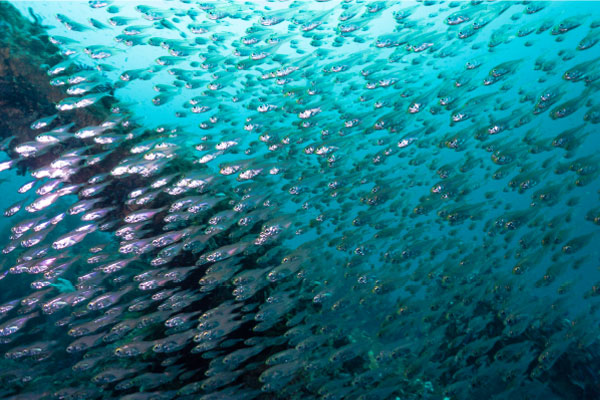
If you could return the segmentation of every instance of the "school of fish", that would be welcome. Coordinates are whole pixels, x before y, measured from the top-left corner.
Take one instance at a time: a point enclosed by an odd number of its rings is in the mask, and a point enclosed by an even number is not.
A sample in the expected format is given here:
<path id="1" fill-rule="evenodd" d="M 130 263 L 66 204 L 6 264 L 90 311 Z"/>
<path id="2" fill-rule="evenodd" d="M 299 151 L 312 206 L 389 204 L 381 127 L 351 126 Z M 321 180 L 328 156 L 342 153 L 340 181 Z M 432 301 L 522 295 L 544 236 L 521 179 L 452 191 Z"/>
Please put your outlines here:
<path id="1" fill-rule="evenodd" d="M 600 399 L 600 232 L 600 132 L 600 3 L 518 1 L 214 1 L 94 1 L 15 4 L 47 27 L 49 40 L 64 61 L 43 67 L 50 85 L 65 91 L 53 114 L 37 117 L 28 138 L 8 134 L 1 143 L 0 178 L 24 174 L 18 193 L 5 193 L 3 217 L 8 227 L 0 249 L 0 399 L 324 399 Z M 82 108 L 103 115 L 103 123 L 89 127 L 78 121 Z"/>

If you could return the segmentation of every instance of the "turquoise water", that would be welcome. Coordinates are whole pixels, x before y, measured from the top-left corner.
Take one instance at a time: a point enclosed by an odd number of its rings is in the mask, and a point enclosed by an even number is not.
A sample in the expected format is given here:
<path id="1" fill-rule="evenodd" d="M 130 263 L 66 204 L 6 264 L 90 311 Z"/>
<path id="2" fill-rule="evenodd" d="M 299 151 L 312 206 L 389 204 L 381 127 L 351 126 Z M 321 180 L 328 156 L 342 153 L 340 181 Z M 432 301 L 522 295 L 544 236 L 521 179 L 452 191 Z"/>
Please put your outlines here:
<path id="1" fill-rule="evenodd" d="M 3 197 L 0 303 L 1 398 L 206 399 L 600 399 L 598 345 L 600 185 L 598 163 L 600 2 L 279 1 L 203 2 L 183 1 L 10 2 L 28 22 L 14 23 L 4 7 L 0 26 L 19 51 L 2 52 L 6 65 L 17 65 L 18 57 L 35 60 L 25 93 L 40 100 L 23 121 L 7 113 L 0 163 Z M 52 58 L 22 46 L 15 35 L 27 23 L 38 27 L 37 38 L 55 53 Z M 3 85 L 18 81 L 2 70 Z M 1 107 L 25 108 L 4 100 Z"/>

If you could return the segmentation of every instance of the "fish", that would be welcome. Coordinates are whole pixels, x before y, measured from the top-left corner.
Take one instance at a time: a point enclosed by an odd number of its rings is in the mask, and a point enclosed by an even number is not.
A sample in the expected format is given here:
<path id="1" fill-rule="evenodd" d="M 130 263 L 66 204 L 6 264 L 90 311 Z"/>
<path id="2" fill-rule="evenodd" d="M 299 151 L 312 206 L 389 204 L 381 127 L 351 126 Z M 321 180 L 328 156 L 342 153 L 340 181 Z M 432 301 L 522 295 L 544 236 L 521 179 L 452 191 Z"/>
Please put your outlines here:
<path id="1" fill-rule="evenodd" d="M 63 14 L 59 13 L 56 14 L 56 19 L 64 25 L 69 31 L 73 31 L 80 32 L 88 30 L 88 28 L 81 24 L 71 19 L 67 16 Z"/>
<path id="2" fill-rule="evenodd" d="M 142 3 L 97 0 L 46 5 L 11 2 L 0 4 L 0 25 L 8 28 L 0 41 L 4 62 L 0 128 L 0 178 L 4 195 L 0 268 L 0 343 L 6 368 L 0 368 L 1 398 L 245 399 L 530 398 L 598 398 L 596 319 L 600 287 L 597 265 L 600 178 L 595 127 L 598 122 L 599 59 L 594 52 L 599 22 L 591 20 L 598 5 L 560 2 L 420 1 L 411 4 L 389 1 L 194 2 L 190 1 Z"/>
<path id="3" fill-rule="evenodd" d="M 585 20 L 586 15 L 578 15 L 576 16 L 572 16 L 567 18 L 563 20 L 558 24 L 553 27 L 550 34 L 556 35 L 563 34 L 567 32 L 580 26 L 582 21 Z"/>

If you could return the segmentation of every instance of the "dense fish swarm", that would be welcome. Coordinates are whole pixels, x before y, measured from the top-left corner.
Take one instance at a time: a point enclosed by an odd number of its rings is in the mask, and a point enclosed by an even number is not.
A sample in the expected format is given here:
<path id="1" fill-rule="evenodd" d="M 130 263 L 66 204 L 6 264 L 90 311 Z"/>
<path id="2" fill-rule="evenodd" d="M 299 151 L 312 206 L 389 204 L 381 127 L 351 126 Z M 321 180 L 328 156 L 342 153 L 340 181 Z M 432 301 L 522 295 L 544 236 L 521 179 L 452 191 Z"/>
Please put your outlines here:
<path id="1" fill-rule="evenodd" d="M 189 0 L 142 3 L 96 0 L 87 2 L 15 2 L 15 6 L 41 29 L 37 38 L 57 50 L 52 62 L 41 66 L 52 90 L 61 90 L 51 113 L 25 105 L 32 121 L 26 133 L 11 132 L 9 115 L 0 158 L 4 211 L 0 282 L 0 398 L 14 399 L 600 399 L 599 165 L 600 3 L 447 1 L 373 1 L 201 2 Z M 1 15 L 0 29 L 11 32 Z"/>

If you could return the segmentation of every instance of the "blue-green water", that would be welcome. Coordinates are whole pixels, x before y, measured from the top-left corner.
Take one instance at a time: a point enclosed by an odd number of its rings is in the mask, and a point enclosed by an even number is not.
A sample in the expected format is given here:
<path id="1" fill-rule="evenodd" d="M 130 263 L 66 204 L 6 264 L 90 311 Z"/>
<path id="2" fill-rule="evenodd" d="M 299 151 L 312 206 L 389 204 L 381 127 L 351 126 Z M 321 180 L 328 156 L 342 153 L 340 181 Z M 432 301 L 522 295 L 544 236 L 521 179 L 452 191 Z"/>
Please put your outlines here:
<path id="1" fill-rule="evenodd" d="M 5 65 L 18 65 L 19 58 L 41 60 L 24 82 L 14 68 L 0 69 L 2 94 L 16 82 L 40 102 L 28 109 L 16 100 L 0 99 L 9 129 L 3 132 L 0 163 L 4 210 L 0 289 L 0 349 L 7 357 L 0 365 L 0 398 L 211 399 L 599 399 L 600 393 L 598 346 L 600 185 L 599 166 L 600 2 L 290 1 L 203 2 L 171 1 L 10 2 L 39 32 L 36 37 L 56 53 L 50 57 L 19 44 L 16 34 L 25 22 L 13 23 L 6 4 L 0 22 L 11 51 L 0 53 Z"/>

